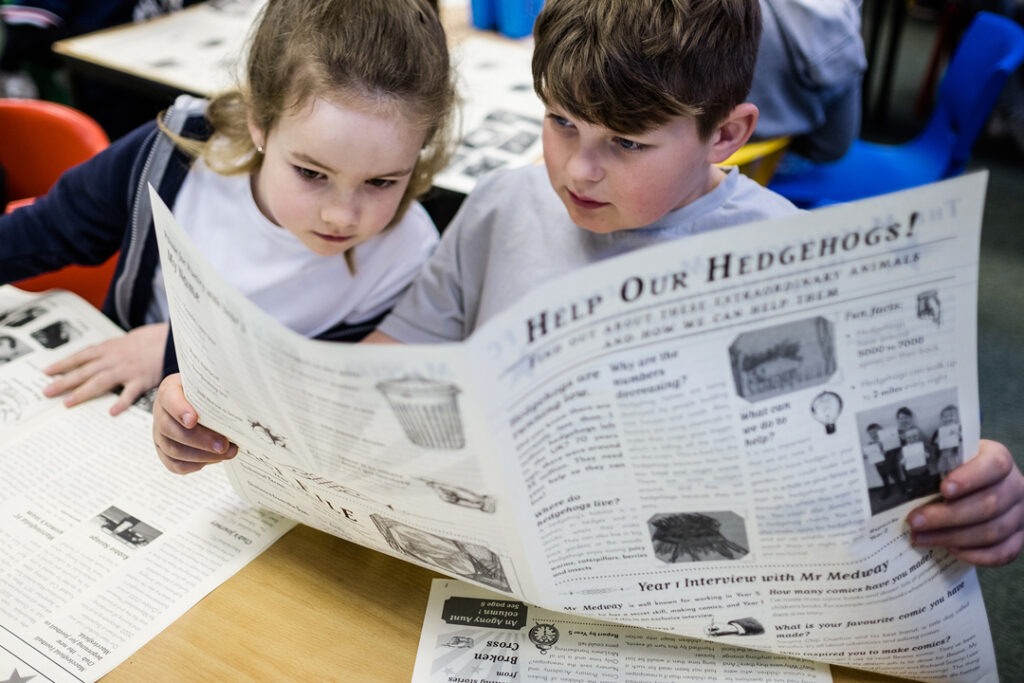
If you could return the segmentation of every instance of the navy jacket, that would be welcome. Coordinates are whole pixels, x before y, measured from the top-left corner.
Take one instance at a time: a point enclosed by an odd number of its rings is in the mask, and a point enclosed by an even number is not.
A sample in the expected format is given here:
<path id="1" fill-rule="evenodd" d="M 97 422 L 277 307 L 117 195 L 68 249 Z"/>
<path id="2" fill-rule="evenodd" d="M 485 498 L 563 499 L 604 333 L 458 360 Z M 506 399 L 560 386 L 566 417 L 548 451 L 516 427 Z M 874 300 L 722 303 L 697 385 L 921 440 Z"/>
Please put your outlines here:
<path id="1" fill-rule="evenodd" d="M 49 193 L 28 206 L 0 217 L 0 285 L 58 269 L 70 264 L 100 265 L 120 249 L 115 274 L 103 305 L 103 312 L 125 330 L 141 326 L 152 297 L 152 280 L 159 259 L 147 187 L 151 183 L 168 206 L 172 207 L 192 162 L 159 128 L 154 120 L 119 139 L 90 160 L 65 172 Z M 164 115 L 163 123 L 170 130 L 189 138 L 204 140 L 213 132 L 203 114 L 206 101 L 181 96 Z M 338 341 L 357 341 L 376 328 L 381 318 L 336 326 L 317 338 Z M 166 373 L 177 370 L 170 338 L 164 364 Z"/>

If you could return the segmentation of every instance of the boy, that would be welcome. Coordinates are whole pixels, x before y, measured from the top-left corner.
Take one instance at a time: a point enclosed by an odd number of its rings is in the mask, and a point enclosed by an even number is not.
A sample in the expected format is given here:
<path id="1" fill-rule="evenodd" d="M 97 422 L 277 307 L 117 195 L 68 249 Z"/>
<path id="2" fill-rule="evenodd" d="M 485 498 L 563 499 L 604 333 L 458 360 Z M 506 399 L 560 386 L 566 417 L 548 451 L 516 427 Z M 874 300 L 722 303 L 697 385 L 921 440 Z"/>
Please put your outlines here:
<path id="1" fill-rule="evenodd" d="M 545 168 L 529 167 L 496 174 L 481 182 L 463 205 L 423 272 L 391 314 L 366 341 L 417 343 L 461 340 L 532 287 L 576 267 L 670 239 L 794 212 L 792 204 L 732 170 L 727 173 L 716 167 L 747 141 L 757 121 L 757 108 L 746 102 L 761 33 L 758 0 L 548 0 L 535 23 L 534 86 L 547 108 L 543 131 Z M 985 441 L 982 455 L 964 467 L 968 472 L 946 483 L 947 498 L 960 497 L 985 487 L 1000 487 L 999 510 L 984 509 L 976 498 L 925 506 L 910 514 L 918 545 L 970 545 L 960 556 L 977 564 L 1003 564 L 1015 558 L 1024 540 L 1024 480 L 1005 448 Z M 233 456 L 236 450 L 224 437 L 198 425 L 195 412 L 185 399 L 177 375 L 164 381 L 154 409 L 154 440 L 160 458 L 171 471 L 185 473 Z"/>
<path id="2" fill-rule="evenodd" d="M 416 284 L 378 331 L 407 344 L 459 341 L 532 288 L 571 269 L 646 246 L 701 232 L 795 212 L 793 205 L 732 169 L 728 174 L 716 166 L 747 141 L 757 120 L 757 107 L 743 102 L 751 82 L 760 36 L 759 4 L 747 0 L 654 2 L 565 0 L 546 5 L 535 22 L 534 87 L 547 109 L 543 127 L 544 168 L 534 166 L 492 175 L 479 183 L 445 233 L 446 237 Z M 718 26 L 713 36 L 703 28 Z"/>

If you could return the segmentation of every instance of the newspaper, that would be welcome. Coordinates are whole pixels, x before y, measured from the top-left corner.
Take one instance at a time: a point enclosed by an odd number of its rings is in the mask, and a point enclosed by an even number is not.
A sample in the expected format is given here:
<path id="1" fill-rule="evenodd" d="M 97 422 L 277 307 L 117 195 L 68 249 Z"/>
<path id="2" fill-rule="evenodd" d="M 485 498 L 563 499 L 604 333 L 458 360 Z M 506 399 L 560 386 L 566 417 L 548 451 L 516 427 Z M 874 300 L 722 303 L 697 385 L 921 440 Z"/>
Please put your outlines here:
<path id="1" fill-rule="evenodd" d="M 706 683 L 710 681 L 747 681 L 761 683 L 833 683 L 828 664 L 794 658 L 617 624 L 535 607 L 456 580 L 433 579 L 411 683 L 497 683 L 501 681 L 578 681 L 590 683 Z M 499 610 L 506 616 L 496 622 L 491 616 Z"/>
<path id="2" fill-rule="evenodd" d="M 599 263 L 543 284 L 461 343 L 423 346 L 334 345 L 300 338 L 257 310 L 205 264 L 157 198 L 153 199 L 172 320 L 186 393 L 205 423 L 240 445 L 228 474 L 242 498 L 333 534 L 544 608 L 927 681 L 996 680 L 992 642 L 975 572 L 943 551 L 911 548 L 904 518 L 911 507 L 936 494 L 940 470 L 975 452 L 979 436 L 975 317 L 979 238 L 986 174 L 974 174 L 905 192 L 683 239 Z M 945 422 L 957 425 L 958 441 L 935 434 Z"/>
<path id="3" fill-rule="evenodd" d="M 116 397 L 110 395 L 66 410 L 59 399 L 46 399 L 41 391 L 50 380 L 41 370 L 60 357 L 123 332 L 85 301 L 65 291 L 34 295 L 6 286 L 0 288 L 0 627 L 0 680 L 94 681 L 102 677 L 294 526 L 293 521 L 250 507 L 238 499 L 222 471 L 214 469 L 186 479 L 167 473 L 154 454 L 151 413 L 138 404 L 114 419 L 108 412 Z"/>

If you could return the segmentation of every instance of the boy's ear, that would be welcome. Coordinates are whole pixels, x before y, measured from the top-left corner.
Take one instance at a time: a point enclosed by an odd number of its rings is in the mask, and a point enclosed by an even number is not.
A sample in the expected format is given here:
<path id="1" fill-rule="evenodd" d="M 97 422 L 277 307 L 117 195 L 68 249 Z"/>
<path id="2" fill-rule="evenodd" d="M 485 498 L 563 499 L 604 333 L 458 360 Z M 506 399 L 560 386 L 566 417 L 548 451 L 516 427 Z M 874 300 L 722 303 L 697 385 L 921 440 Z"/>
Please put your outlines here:
<path id="1" fill-rule="evenodd" d="M 708 161 L 712 164 L 718 164 L 723 162 L 727 159 L 748 141 L 754 130 L 759 114 L 757 107 L 752 103 L 746 102 L 736 106 L 716 128 L 711 135 L 711 145 Z"/>

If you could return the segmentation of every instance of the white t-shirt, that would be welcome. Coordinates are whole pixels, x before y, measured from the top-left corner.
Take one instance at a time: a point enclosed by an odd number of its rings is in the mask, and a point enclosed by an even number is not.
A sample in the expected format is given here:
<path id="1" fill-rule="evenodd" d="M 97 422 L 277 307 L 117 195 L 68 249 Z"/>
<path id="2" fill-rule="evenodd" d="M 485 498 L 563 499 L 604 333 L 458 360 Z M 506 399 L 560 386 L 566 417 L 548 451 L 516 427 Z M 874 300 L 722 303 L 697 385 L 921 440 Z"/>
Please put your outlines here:
<path id="1" fill-rule="evenodd" d="M 252 194 L 249 175 L 223 176 L 212 171 L 197 159 L 181 187 L 172 213 L 216 271 L 261 309 L 291 329 L 312 338 L 342 322 L 357 323 L 371 319 L 389 309 L 416 276 L 438 241 L 438 232 L 424 208 L 414 201 L 398 225 L 354 247 L 355 276 L 350 273 L 343 255 L 323 256 L 313 253 L 292 234 L 268 220 L 259 209 Z M 154 299 L 147 316 L 147 323 L 169 319 L 161 269 L 154 276 Z"/>

